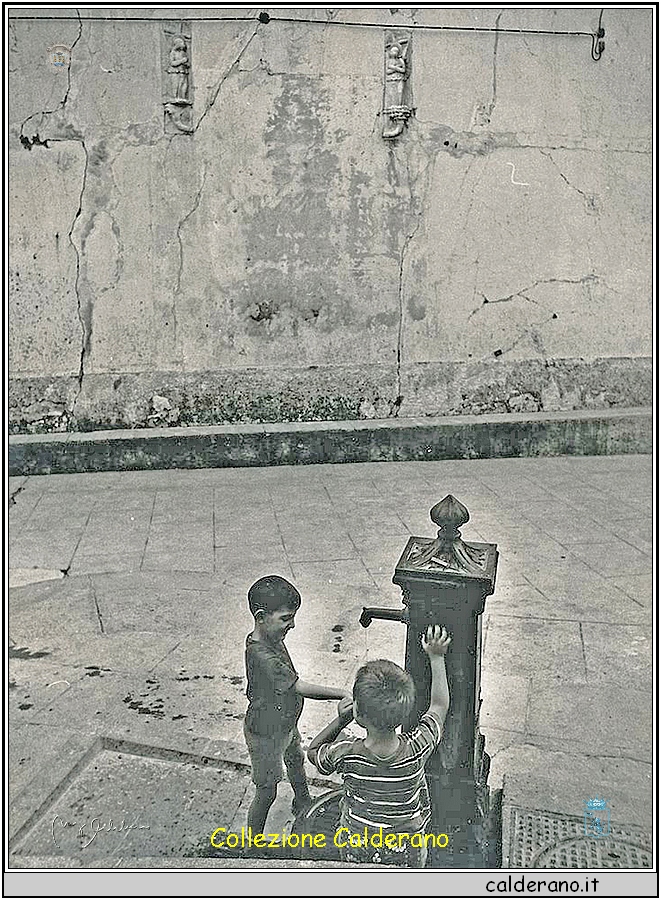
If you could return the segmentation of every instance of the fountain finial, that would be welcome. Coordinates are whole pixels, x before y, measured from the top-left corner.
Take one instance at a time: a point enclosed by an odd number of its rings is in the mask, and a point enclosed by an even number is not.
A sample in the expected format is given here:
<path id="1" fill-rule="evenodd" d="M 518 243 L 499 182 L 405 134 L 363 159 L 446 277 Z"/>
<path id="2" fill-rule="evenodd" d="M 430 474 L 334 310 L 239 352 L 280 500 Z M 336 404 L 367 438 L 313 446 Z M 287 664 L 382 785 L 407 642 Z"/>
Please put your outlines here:
<path id="1" fill-rule="evenodd" d="M 452 495 L 448 494 L 445 498 L 435 505 L 430 511 L 431 520 L 439 527 L 438 536 L 439 541 L 450 544 L 461 538 L 459 528 L 469 522 L 470 516 L 467 508 Z"/>

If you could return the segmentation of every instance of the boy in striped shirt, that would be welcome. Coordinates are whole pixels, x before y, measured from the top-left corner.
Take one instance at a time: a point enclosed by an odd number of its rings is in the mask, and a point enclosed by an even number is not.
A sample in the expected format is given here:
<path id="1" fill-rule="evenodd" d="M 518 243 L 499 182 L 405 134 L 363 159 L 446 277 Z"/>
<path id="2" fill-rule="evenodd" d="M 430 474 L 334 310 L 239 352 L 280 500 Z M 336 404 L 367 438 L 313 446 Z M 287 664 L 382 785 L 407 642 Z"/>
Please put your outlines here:
<path id="1" fill-rule="evenodd" d="M 353 701 L 340 700 L 338 718 L 313 739 L 308 750 L 308 758 L 322 774 L 340 773 L 344 782 L 344 796 L 341 806 L 340 826 L 346 829 L 343 836 L 383 834 L 383 847 L 349 845 L 341 849 L 343 861 L 377 863 L 424 868 L 427 854 L 424 839 L 410 841 L 414 833 L 423 836 L 430 819 L 430 803 L 424 772 L 425 762 L 439 744 L 450 698 L 445 665 L 445 656 L 451 640 L 444 627 L 430 626 L 422 639 L 422 646 L 430 660 L 432 681 L 430 707 L 411 734 L 398 734 L 396 730 L 414 708 L 415 688 L 410 675 L 389 660 L 370 661 L 358 671 L 353 688 Z M 368 732 L 366 738 L 337 742 L 333 741 L 352 718 Z M 385 840 L 389 834 L 408 834 L 406 841 Z"/>

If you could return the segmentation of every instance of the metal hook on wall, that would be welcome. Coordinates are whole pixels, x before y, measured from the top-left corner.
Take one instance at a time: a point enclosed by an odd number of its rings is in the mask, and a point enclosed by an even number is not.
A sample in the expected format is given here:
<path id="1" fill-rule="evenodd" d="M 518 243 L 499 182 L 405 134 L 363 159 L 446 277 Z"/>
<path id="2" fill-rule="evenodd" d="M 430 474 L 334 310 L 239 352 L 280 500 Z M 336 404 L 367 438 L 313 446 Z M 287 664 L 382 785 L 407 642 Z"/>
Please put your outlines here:
<path id="1" fill-rule="evenodd" d="M 592 45 L 591 54 L 594 61 L 599 61 L 605 48 L 605 43 L 604 39 L 605 35 L 605 30 L 602 26 L 603 9 L 601 9 L 599 19 L 597 31 L 592 36 Z"/>

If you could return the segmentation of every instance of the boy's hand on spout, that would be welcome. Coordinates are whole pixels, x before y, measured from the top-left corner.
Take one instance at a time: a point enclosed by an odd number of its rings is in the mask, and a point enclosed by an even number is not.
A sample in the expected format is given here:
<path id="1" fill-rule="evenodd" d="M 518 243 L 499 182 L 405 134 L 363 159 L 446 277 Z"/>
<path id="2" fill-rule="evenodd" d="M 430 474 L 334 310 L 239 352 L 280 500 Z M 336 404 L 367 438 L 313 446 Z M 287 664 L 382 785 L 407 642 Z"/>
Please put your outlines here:
<path id="1" fill-rule="evenodd" d="M 426 634 L 422 636 L 422 647 L 424 651 L 430 658 L 440 656 L 445 656 L 451 642 L 451 638 L 447 632 L 445 626 L 434 625 L 427 628 Z"/>
<path id="2" fill-rule="evenodd" d="M 345 690 L 315 684 L 306 682 L 299 678 L 295 684 L 295 689 L 298 694 L 309 699 L 332 700 L 342 700 L 346 695 Z"/>
<path id="3" fill-rule="evenodd" d="M 346 717 L 350 712 L 353 719 L 353 698 L 350 696 L 346 696 L 339 701 L 337 709 L 338 709 L 338 717 Z"/>

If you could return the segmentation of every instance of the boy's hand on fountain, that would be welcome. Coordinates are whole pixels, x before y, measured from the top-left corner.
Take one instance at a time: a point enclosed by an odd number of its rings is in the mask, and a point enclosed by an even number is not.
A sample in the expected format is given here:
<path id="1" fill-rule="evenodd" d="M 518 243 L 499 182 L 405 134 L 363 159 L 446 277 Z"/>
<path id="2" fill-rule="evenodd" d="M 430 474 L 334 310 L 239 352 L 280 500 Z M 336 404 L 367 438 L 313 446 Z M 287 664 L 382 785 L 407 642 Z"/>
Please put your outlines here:
<path id="1" fill-rule="evenodd" d="M 451 642 L 451 638 L 447 632 L 444 626 L 435 625 L 428 627 L 426 633 L 422 637 L 422 647 L 424 651 L 429 657 L 440 656 L 445 656 Z"/>

